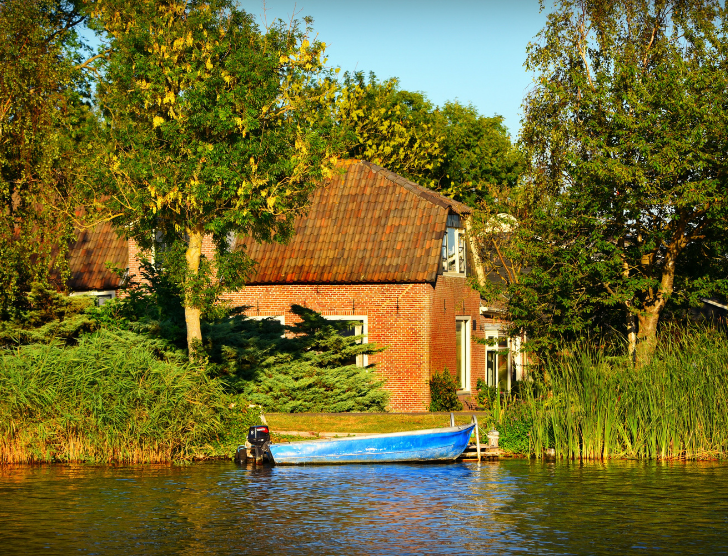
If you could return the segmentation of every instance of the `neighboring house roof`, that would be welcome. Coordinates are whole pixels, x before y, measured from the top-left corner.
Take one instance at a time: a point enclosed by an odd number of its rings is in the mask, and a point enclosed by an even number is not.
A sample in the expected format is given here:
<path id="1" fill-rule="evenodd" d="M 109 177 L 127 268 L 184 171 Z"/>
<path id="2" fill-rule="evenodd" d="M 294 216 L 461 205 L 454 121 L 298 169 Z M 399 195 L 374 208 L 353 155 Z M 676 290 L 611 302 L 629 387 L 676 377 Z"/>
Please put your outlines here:
<path id="1" fill-rule="evenodd" d="M 298 217 L 294 224 L 295 234 L 288 244 L 260 244 L 248 237 L 238 240 L 238 247 L 245 247 L 248 253 L 258 264 L 247 284 L 296 283 L 339 283 L 434 282 L 440 268 L 442 240 L 449 212 L 465 215 L 472 213 L 469 207 L 418 185 L 376 165 L 364 161 L 348 160 L 338 164 L 345 171 L 311 194 L 307 214 Z"/>
<path id="2" fill-rule="evenodd" d="M 128 243 L 126 239 L 117 235 L 111 223 L 102 223 L 90 230 L 78 231 L 75 243 L 70 246 L 69 257 L 70 277 L 68 283 L 69 290 L 77 292 L 88 291 L 111 290 L 117 289 L 121 278 L 106 267 L 107 262 L 121 268 L 126 268 L 128 264 Z"/>

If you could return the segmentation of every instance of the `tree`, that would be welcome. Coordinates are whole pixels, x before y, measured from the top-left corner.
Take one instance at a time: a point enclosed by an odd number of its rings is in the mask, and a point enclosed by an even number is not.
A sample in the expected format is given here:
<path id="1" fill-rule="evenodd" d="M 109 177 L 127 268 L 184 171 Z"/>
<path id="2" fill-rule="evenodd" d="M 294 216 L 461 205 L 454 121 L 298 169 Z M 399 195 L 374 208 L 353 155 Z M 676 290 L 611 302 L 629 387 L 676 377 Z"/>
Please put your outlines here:
<path id="1" fill-rule="evenodd" d="M 74 187 L 79 161 L 77 154 L 78 139 L 88 115 L 89 82 L 82 69 L 89 68 L 89 61 L 82 62 L 84 50 L 75 29 L 84 20 L 76 3 L 62 0 L 10 0 L 0 4 L 0 154 L 0 315 L 4 318 L 14 317 L 22 310 L 33 283 L 48 284 L 53 276 L 62 277 L 67 269 L 65 254 L 73 233 L 72 220 L 57 208 L 58 200 Z"/>
<path id="2" fill-rule="evenodd" d="M 231 236 L 250 233 L 259 240 L 284 240 L 291 234 L 293 217 L 303 207 L 309 193 L 323 179 L 331 176 L 336 160 L 336 128 L 326 114 L 335 89 L 324 66 L 324 43 L 308 40 L 309 26 L 304 32 L 295 22 L 288 28 L 280 21 L 261 32 L 249 15 L 227 0 L 200 3 L 171 0 L 160 3 L 137 1 L 120 11 L 113 2 L 101 0 L 91 3 L 92 14 L 108 32 L 110 53 L 104 81 L 99 87 L 99 100 L 107 117 L 106 140 L 110 147 L 105 166 L 109 170 L 94 193 L 126 234 L 144 248 L 153 249 L 155 238 L 163 237 L 171 254 L 177 253 L 178 278 L 184 292 L 188 347 L 192 358 L 201 339 L 200 315 L 211 286 L 215 292 L 240 287 L 250 265 L 244 252 L 230 252 Z M 211 234 L 217 250 L 212 261 L 202 255 L 203 237 Z"/>
<path id="3" fill-rule="evenodd" d="M 512 189 L 517 183 L 523 165 L 520 151 L 513 146 L 501 116 L 486 117 L 479 114 L 476 108 L 470 104 L 466 106 L 456 102 L 447 102 L 440 110 L 441 119 L 439 126 L 442 136 L 443 158 L 432 171 L 435 189 L 448 196 L 475 207 L 486 202 L 490 208 L 503 192 Z"/>
<path id="4" fill-rule="evenodd" d="M 539 331 L 580 333 L 599 322 L 613 326 L 616 307 L 621 311 L 631 353 L 643 359 L 653 352 L 659 318 L 668 303 L 726 291 L 726 160 L 727 20 L 725 7 L 711 0 L 622 0 L 611 2 L 560 0 L 551 13 L 537 43 L 529 45 L 526 67 L 537 73 L 534 88 L 525 99 L 521 141 L 527 153 L 527 187 L 537 203 L 528 220 L 519 222 L 522 252 L 532 269 L 511 292 L 511 305 L 518 320 L 530 315 Z"/>
<path id="5" fill-rule="evenodd" d="M 442 160 L 444 138 L 440 115 L 432 104 L 423 94 L 400 89 L 398 80 L 394 78 L 381 82 L 371 72 L 367 82 L 362 71 L 351 74 L 346 72 L 335 105 L 336 118 L 342 128 L 348 131 L 347 155 L 352 158 L 367 160 L 425 186 L 434 185 L 432 171 Z"/>

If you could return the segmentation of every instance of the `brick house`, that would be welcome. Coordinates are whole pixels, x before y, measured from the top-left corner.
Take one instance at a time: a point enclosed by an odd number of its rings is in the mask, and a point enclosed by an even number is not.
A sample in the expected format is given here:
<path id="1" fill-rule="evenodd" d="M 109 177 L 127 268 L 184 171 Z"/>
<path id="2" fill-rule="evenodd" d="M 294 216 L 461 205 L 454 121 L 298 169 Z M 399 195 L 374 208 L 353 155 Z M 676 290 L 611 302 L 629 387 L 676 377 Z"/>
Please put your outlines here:
<path id="1" fill-rule="evenodd" d="M 432 373 L 447 368 L 458 380 L 460 397 L 466 402 L 475 391 L 478 377 L 493 385 L 500 380 L 505 388 L 521 376 L 520 356 L 511 353 L 509 340 L 502 335 L 497 309 L 484 307 L 478 293 L 468 284 L 468 273 L 473 263 L 465 238 L 464 222 L 471 214 L 470 208 L 370 163 L 354 160 L 341 162 L 342 172 L 312 194 L 307 212 L 295 220 L 295 235 L 287 245 L 256 243 L 249 238 L 238 239 L 236 247 L 244 249 L 258 263 L 245 288 L 226 297 L 235 306 L 247 306 L 246 315 L 252 318 L 275 318 L 286 324 L 293 324 L 292 303 L 314 309 L 328 318 L 357 322 L 354 332 L 387 349 L 358 362 L 363 365 L 375 364 L 391 394 L 390 405 L 393 411 L 424 411 L 429 401 L 428 381 Z M 71 260 L 72 285 L 77 291 L 92 290 L 101 298 L 114 294 L 120 280 L 105 269 L 102 261 L 125 262 L 130 276 L 139 275 L 139 253 L 134 243 L 112 238 L 112 229 L 102 228 L 79 240 Z M 495 339 L 495 345 L 487 347 L 474 341 L 486 337 Z M 206 241 L 202 251 L 212 256 L 212 241 Z"/>

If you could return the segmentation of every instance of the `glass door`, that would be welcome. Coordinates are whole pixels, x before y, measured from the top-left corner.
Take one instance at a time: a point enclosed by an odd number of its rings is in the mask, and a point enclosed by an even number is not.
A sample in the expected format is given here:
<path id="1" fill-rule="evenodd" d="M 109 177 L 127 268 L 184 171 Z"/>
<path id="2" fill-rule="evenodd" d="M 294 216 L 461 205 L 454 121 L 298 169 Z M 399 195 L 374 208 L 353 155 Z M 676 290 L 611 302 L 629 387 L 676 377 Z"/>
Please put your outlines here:
<path id="1" fill-rule="evenodd" d="M 456 321 L 456 362 L 460 389 L 464 391 L 470 391 L 470 318 L 458 318 Z"/>

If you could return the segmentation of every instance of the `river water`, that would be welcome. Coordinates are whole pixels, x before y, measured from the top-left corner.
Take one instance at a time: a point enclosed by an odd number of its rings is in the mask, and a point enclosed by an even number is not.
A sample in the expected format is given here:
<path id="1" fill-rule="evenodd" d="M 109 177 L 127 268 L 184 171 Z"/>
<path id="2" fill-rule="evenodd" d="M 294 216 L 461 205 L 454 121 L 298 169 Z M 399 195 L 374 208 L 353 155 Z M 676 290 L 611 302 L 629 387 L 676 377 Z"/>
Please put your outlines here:
<path id="1" fill-rule="evenodd" d="M 200 463 L 186 466 L 84 466 L 72 465 L 0 466 L 0 554 L 301 554 L 369 555 L 384 554 L 728 554 L 728 464 L 610 462 L 606 463 L 551 463 L 522 460 L 502 460 L 494 463 L 246 468 L 227 462 Z"/>

